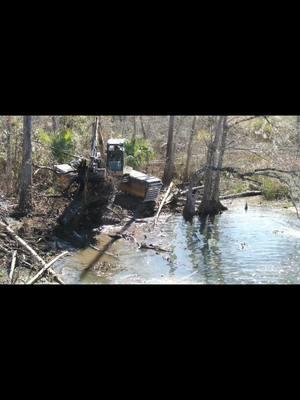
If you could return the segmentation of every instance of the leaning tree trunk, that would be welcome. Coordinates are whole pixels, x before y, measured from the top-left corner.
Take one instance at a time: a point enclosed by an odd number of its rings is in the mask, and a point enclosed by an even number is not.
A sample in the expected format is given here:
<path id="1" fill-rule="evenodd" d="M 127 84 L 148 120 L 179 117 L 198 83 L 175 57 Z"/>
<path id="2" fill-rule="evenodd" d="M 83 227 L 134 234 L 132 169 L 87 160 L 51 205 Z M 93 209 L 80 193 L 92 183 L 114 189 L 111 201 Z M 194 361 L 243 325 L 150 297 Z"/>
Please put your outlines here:
<path id="1" fill-rule="evenodd" d="M 187 156 L 186 164 L 184 172 L 183 180 L 186 181 L 188 181 L 190 174 L 190 167 L 192 155 L 192 147 L 193 141 L 196 131 L 195 126 L 196 128 L 196 122 L 197 118 L 198 117 L 194 116 L 192 124 L 192 127 L 188 145 Z"/>
<path id="2" fill-rule="evenodd" d="M 23 155 L 21 177 L 20 184 L 19 207 L 19 211 L 24 215 L 29 212 L 32 208 L 32 142 L 31 138 L 32 134 L 32 116 L 23 116 Z"/>
<path id="3" fill-rule="evenodd" d="M 169 119 L 169 125 L 168 138 L 166 156 L 166 162 L 164 172 L 163 181 L 164 185 L 168 185 L 171 182 L 174 175 L 175 170 L 174 157 L 174 124 L 175 116 L 170 116 Z"/>
<path id="4" fill-rule="evenodd" d="M 210 144 L 208 149 L 207 162 L 204 180 L 204 192 L 202 200 L 197 213 L 201 216 L 214 215 L 222 211 L 228 209 L 222 205 L 219 199 L 219 189 L 221 172 L 228 128 L 227 123 L 227 115 L 218 117 L 215 129 L 215 135 L 213 143 Z"/>

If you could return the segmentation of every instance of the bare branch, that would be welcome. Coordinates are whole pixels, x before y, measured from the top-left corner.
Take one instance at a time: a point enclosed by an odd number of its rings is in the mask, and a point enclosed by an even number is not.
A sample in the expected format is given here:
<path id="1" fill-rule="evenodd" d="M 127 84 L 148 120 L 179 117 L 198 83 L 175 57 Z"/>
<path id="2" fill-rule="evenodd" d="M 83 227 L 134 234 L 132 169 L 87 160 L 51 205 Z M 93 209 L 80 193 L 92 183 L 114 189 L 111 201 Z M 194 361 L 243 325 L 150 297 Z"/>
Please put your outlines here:
<path id="1" fill-rule="evenodd" d="M 244 122 L 255 119 L 256 118 L 260 117 L 259 115 L 257 116 L 253 116 L 240 120 L 239 120 L 235 122 L 230 125 L 229 123 L 228 128 L 232 128 L 232 127 L 241 123 Z"/>
<path id="2" fill-rule="evenodd" d="M 265 158 L 256 152 L 252 150 L 245 148 L 239 148 L 231 147 L 227 147 L 226 150 L 230 150 L 243 151 L 248 152 L 254 154 L 258 157 L 266 161 L 270 161 L 269 160 Z"/>

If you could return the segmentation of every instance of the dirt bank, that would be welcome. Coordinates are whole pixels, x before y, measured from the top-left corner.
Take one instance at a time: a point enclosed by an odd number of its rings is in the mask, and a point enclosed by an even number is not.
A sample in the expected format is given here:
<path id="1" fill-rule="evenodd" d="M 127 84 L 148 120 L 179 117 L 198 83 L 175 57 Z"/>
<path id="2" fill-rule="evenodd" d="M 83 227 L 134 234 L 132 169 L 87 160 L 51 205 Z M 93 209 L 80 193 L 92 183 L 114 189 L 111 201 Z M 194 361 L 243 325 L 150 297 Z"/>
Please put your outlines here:
<path id="1" fill-rule="evenodd" d="M 104 226 L 113 224 L 122 227 L 130 221 L 129 225 L 139 217 L 153 216 L 156 204 L 144 204 L 139 200 L 118 192 L 114 193 L 110 186 L 106 192 L 102 189 L 100 194 L 88 197 L 90 203 L 84 204 L 81 199 L 59 196 L 49 196 L 37 191 L 33 192 L 34 204 L 33 211 L 25 217 L 19 218 L 17 211 L 17 198 L 6 199 L 3 194 L 0 199 L 0 214 L 1 220 L 9 224 L 16 234 L 22 238 L 33 249 L 41 256 L 46 263 L 65 250 L 73 251 L 77 248 L 85 248 L 94 243 L 94 239 Z M 21 284 L 27 281 L 41 268 L 33 259 L 29 252 L 25 250 L 2 228 L 0 232 L 0 283 L 9 283 L 9 274 L 13 252 L 17 250 L 17 259 L 13 282 Z M 44 277 L 40 279 L 38 283 L 54 283 L 52 276 L 47 272 Z M 134 232 L 128 234 L 134 236 Z"/>

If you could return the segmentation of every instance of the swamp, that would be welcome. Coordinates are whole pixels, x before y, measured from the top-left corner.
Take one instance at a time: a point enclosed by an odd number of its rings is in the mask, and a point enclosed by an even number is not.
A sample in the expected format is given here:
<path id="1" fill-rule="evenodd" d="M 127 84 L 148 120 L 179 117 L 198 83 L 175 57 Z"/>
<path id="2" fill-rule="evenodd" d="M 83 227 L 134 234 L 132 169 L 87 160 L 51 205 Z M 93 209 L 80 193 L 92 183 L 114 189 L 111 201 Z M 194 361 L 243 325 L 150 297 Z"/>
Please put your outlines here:
<path id="1" fill-rule="evenodd" d="M 0 283 L 8 285 L 127 284 L 300 284 L 300 116 L 194 116 L 176 115 L 154 116 L 146 115 L 112 116 L 108 115 L 88 116 L 0 116 Z"/>

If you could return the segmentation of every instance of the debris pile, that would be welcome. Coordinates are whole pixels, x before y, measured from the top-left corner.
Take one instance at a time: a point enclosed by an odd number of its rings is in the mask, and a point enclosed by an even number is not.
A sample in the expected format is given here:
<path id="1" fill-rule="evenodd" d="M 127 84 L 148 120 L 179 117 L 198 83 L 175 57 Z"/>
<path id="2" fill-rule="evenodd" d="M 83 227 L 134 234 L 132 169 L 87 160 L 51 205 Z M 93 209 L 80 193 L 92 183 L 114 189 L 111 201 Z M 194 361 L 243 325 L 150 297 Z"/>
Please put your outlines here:
<path id="1" fill-rule="evenodd" d="M 21 238 L 9 224 L 5 220 L 0 222 L 0 229 L 1 239 L 0 250 L 4 255 L 4 260 L 5 264 L 11 257 L 9 276 L 8 283 L 12 284 L 13 283 L 21 283 L 32 284 L 39 280 L 43 275 L 48 274 L 57 282 L 64 285 L 64 282 L 52 268 L 53 264 L 60 258 L 69 252 L 64 252 L 54 258 L 47 263 L 28 242 Z M 38 271 L 33 277 L 29 276 L 29 279 L 25 280 L 20 275 L 20 269 L 18 269 L 17 274 L 14 275 L 15 268 L 18 264 L 29 269 L 31 273 Z"/>

